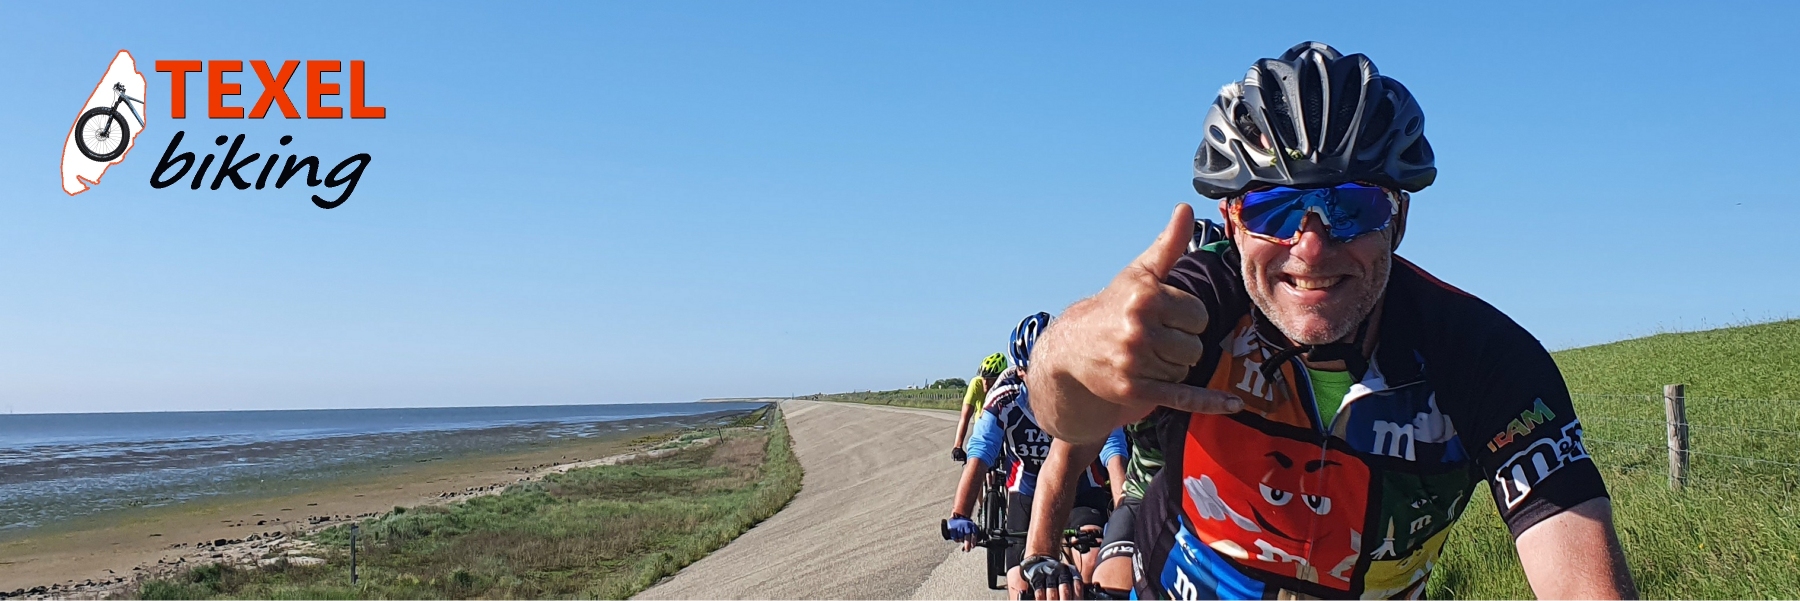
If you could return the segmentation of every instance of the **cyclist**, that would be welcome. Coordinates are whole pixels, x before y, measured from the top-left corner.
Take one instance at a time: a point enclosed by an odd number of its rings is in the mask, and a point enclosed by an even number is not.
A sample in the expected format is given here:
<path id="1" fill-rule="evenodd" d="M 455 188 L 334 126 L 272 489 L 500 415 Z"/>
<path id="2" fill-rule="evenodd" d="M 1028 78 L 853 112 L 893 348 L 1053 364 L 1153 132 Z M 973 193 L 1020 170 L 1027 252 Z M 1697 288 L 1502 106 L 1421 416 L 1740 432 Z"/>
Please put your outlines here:
<path id="1" fill-rule="evenodd" d="M 1038 469 L 1050 449 L 1051 439 L 1035 423 L 1028 391 L 1024 385 L 1030 354 L 1039 333 L 1050 321 L 1050 315 L 1042 312 L 1026 317 L 1013 332 L 1009 352 L 1013 365 L 994 387 L 976 421 L 969 443 L 969 458 L 956 493 L 951 519 L 946 523 L 953 541 L 961 542 L 965 551 L 973 548 L 979 530 L 970 517 L 980 483 L 987 470 L 994 468 L 1004 453 L 1009 464 L 1006 529 L 1010 532 L 1024 531 L 1029 527 Z M 1089 459 L 1090 466 L 1078 475 L 1071 510 L 1064 521 L 1071 528 L 1098 531 L 1117 497 L 1122 494 L 1126 445 L 1122 429 L 1115 428 L 1096 451 L 1097 460 Z M 1021 558 L 1019 544 L 1007 549 L 1008 582 L 1015 594 L 1023 587 L 1016 568 Z M 1098 553 L 1096 549 L 1086 556 L 1083 567 L 1090 571 Z"/>
<path id="2" fill-rule="evenodd" d="M 1104 528 L 1104 537 L 1092 569 L 1085 571 L 1079 581 L 1069 569 L 1073 566 L 1062 566 L 1053 558 L 1060 541 L 1038 523 L 1040 517 L 1047 519 L 1054 510 L 1035 506 L 1053 504 L 1065 484 L 1065 473 L 1073 464 L 1068 463 L 1069 451 L 1066 444 L 1053 442 L 1051 453 L 1040 470 L 1040 489 L 1048 493 L 1034 497 L 1033 520 L 1026 543 L 1026 552 L 1037 551 L 1021 568 L 1028 585 L 1034 589 L 1058 589 L 1058 593 L 1045 592 L 1040 598 L 1075 596 L 1075 582 L 1089 582 L 1095 587 L 1083 592 L 1118 599 L 1128 598 L 1132 580 L 1132 562 L 1136 549 L 1131 526 L 1142 495 L 1142 482 L 1127 479 Z M 1187 250 L 1191 253 L 1226 238 L 1222 225 L 1206 219 L 1195 219 Z M 1133 449 L 1139 452 L 1130 453 L 1127 473 L 1142 473 L 1160 466 L 1160 457 L 1154 449 Z"/>
<path id="3" fill-rule="evenodd" d="M 1160 452 L 1161 468 L 1134 463 L 1129 479 L 1143 485 L 1131 536 L 1137 548 L 1134 586 L 1138 597 L 1226 598 L 1325 597 L 1418 597 L 1475 485 L 1486 480 L 1536 595 L 1541 598 L 1622 598 L 1636 595 L 1614 530 L 1606 488 L 1583 443 L 1581 427 L 1555 363 L 1537 340 L 1501 312 L 1393 254 L 1404 235 L 1411 194 L 1431 185 L 1437 172 L 1418 103 L 1401 83 L 1379 74 L 1369 59 L 1311 41 L 1255 64 L 1243 80 L 1224 87 L 1206 118 L 1193 170 L 1196 191 L 1219 202 L 1230 240 L 1185 254 L 1192 210 L 1181 204 L 1161 237 L 1097 295 L 1074 304 L 1042 338 L 1028 379 L 1037 416 L 1075 466 L 1093 455 L 1115 426 L 1131 423 L 1134 451 Z M 1041 477 L 1050 518 L 1070 501 L 1060 473 Z"/>
<path id="4" fill-rule="evenodd" d="M 971 380 L 967 389 L 957 424 L 957 429 L 952 450 L 953 461 L 962 462 L 966 460 L 965 444 L 970 420 L 975 411 L 979 410 L 988 390 L 1003 371 L 1008 368 L 1006 358 L 1000 353 L 994 353 L 982 361 L 976 378 Z"/>

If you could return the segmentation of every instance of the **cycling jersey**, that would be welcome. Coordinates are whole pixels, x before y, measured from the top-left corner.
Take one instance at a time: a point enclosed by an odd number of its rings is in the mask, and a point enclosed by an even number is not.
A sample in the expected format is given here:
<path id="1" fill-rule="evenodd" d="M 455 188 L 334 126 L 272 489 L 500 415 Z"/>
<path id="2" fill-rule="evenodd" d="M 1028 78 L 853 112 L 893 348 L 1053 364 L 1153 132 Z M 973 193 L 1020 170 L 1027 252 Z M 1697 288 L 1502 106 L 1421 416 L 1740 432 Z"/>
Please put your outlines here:
<path id="1" fill-rule="evenodd" d="M 987 392 L 987 386 L 986 379 L 982 377 L 976 377 L 970 382 L 965 394 L 963 403 L 964 407 L 975 408 L 980 407 Z"/>
<path id="2" fill-rule="evenodd" d="M 996 466 L 1003 450 L 1009 461 L 1008 491 L 1029 496 L 1034 494 L 1038 472 L 1049 451 L 1052 438 L 1039 428 L 1030 410 L 1029 397 L 1021 376 L 1013 369 L 1007 369 L 998 380 L 977 420 L 966 449 L 969 457 L 980 459 L 989 466 Z M 1104 466 L 1111 458 L 1123 458 L 1127 450 L 1123 429 L 1116 429 L 1103 446 L 1099 459 L 1085 471 L 1076 492 L 1093 488 L 1104 488 L 1108 480 Z"/>
<path id="3" fill-rule="evenodd" d="M 1137 594 L 1145 598 L 1419 597 L 1443 547 L 1449 526 L 1462 515 L 1476 483 L 1486 479 L 1501 515 L 1515 537 L 1529 527 L 1578 503 L 1607 495 L 1600 473 L 1589 459 L 1564 381 L 1548 353 L 1534 338 L 1498 310 L 1396 256 L 1382 303 L 1376 350 L 1330 421 L 1322 420 L 1308 371 L 1299 357 L 1275 354 L 1293 345 L 1252 306 L 1243 288 L 1237 252 L 1226 242 L 1190 254 L 1180 260 L 1165 282 L 1197 296 L 1213 318 L 1202 338 L 1207 352 L 1184 382 L 1231 393 L 1244 400 L 1246 410 L 1232 415 L 1205 415 L 1160 409 L 1130 428 L 1133 447 L 1129 494 L 1143 496 L 1135 525 Z"/>

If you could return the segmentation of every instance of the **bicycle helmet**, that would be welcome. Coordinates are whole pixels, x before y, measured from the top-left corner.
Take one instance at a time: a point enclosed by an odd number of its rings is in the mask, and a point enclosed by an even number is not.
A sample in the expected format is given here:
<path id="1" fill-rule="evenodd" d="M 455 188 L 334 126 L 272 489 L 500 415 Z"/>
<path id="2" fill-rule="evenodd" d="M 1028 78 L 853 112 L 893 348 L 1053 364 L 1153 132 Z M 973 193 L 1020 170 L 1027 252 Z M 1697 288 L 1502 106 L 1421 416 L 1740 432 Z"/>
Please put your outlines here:
<path id="1" fill-rule="evenodd" d="M 990 377 L 997 376 L 1006 369 L 1008 365 L 1005 357 L 1000 353 L 994 353 L 983 360 L 978 374 L 983 377 Z"/>
<path id="2" fill-rule="evenodd" d="M 1363 54 L 1344 56 L 1329 45 L 1308 41 L 1292 47 L 1278 58 L 1257 60 L 1242 81 L 1224 85 L 1204 121 L 1204 137 L 1194 159 L 1194 187 L 1202 195 L 1216 199 L 1231 197 L 1251 189 L 1266 186 L 1306 187 L 1359 181 L 1407 192 L 1417 192 L 1435 181 L 1434 155 L 1423 133 L 1423 114 L 1414 97 L 1399 81 L 1379 74 L 1374 64 Z"/>
<path id="3" fill-rule="evenodd" d="M 1009 354 L 1013 364 L 1021 369 L 1027 369 L 1028 358 L 1038 336 L 1051 321 L 1051 316 L 1045 312 L 1039 312 L 1024 318 L 1012 332 L 1009 350 Z"/>
<path id="4" fill-rule="evenodd" d="M 1225 238 L 1225 231 L 1222 225 L 1207 219 L 1196 219 L 1192 238 L 1188 246 L 1188 252 L 1192 253 L 1207 245 Z"/>

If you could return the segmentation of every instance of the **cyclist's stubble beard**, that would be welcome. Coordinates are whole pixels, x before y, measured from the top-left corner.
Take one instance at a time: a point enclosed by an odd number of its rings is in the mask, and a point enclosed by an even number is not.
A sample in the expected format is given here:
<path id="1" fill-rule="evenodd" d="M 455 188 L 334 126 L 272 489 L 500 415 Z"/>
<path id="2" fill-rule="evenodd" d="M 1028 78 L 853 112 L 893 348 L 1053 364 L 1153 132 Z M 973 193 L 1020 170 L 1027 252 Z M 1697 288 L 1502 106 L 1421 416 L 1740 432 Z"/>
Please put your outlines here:
<path id="1" fill-rule="evenodd" d="M 1237 241 L 1241 256 L 1246 291 L 1254 303 L 1292 343 L 1308 345 L 1319 345 L 1348 340 L 1381 300 L 1391 271 L 1392 252 L 1391 229 L 1366 235 L 1346 243 L 1331 242 L 1304 248 L 1284 246 L 1238 232 Z M 1344 276 L 1344 280 L 1323 291 L 1307 291 L 1300 294 L 1324 297 L 1308 303 L 1297 297 L 1290 274 L 1312 277 Z M 1314 234 L 1324 241 L 1321 231 Z"/>

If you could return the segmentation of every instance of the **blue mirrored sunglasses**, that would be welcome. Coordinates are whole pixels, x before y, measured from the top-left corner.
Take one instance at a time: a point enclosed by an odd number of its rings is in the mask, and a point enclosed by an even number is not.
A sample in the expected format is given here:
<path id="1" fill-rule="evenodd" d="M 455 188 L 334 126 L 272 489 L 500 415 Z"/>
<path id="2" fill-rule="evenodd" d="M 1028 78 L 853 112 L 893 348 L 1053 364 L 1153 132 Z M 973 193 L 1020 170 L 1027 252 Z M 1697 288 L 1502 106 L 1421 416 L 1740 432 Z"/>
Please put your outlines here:
<path id="1" fill-rule="evenodd" d="M 1356 183 L 1346 183 L 1324 188 L 1300 188 L 1278 187 L 1245 193 L 1233 209 L 1234 217 L 1250 234 L 1285 244 L 1296 244 L 1307 214 L 1317 214 L 1333 240 L 1346 242 L 1362 235 L 1387 229 L 1398 209 L 1398 195 L 1383 188 Z"/>

